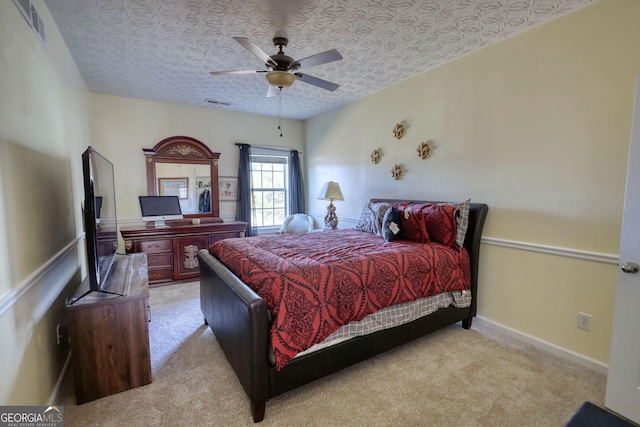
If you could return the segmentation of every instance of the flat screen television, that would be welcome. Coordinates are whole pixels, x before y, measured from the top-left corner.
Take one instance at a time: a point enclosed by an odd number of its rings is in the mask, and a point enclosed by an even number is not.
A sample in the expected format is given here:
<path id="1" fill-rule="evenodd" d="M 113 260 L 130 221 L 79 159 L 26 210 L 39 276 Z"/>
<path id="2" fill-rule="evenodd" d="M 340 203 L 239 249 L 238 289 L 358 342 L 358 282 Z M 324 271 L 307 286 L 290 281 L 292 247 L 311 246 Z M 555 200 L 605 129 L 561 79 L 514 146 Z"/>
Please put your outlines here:
<path id="1" fill-rule="evenodd" d="M 178 196 L 139 196 L 139 199 L 143 221 L 153 221 L 156 228 L 166 227 L 165 220 L 172 220 L 183 219 L 183 216 Z"/>
<path id="2" fill-rule="evenodd" d="M 107 277 L 113 265 L 118 245 L 118 239 L 114 169 L 113 164 L 90 146 L 82 155 L 84 190 L 83 214 L 88 266 L 88 291 L 75 301 L 92 292 L 100 292 L 114 294 L 121 294 L 106 286 Z"/>

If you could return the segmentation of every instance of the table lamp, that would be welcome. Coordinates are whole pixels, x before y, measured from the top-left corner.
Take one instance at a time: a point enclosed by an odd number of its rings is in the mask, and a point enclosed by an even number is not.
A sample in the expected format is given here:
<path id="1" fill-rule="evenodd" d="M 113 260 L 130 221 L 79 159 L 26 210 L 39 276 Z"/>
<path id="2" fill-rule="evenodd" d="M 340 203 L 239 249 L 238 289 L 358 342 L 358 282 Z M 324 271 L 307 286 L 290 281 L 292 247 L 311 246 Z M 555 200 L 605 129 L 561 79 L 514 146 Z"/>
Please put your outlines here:
<path id="1" fill-rule="evenodd" d="M 336 182 L 330 181 L 325 183 L 322 189 L 317 198 L 321 200 L 329 200 L 330 202 L 327 208 L 327 214 L 324 219 L 325 225 L 327 229 L 336 229 L 338 222 L 338 218 L 335 211 L 335 207 L 332 202 L 335 200 L 345 201 L 344 200 L 339 184 Z"/>

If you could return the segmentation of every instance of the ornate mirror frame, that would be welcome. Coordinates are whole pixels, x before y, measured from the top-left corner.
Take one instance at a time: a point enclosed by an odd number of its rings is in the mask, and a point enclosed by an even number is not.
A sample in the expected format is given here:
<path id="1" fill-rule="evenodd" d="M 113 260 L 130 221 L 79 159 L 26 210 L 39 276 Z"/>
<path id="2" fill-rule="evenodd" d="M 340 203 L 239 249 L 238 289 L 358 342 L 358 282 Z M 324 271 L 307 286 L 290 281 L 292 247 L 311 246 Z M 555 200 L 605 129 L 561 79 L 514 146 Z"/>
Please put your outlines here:
<path id="1" fill-rule="evenodd" d="M 211 213 L 206 213 L 184 214 L 185 218 L 202 218 L 209 222 L 223 222 L 220 217 L 219 204 L 218 163 L 220 153 L 212 152 L 205 144 L 198 140 L 190 137 L 182 136 L 172 136 L 159 142 L 151 149 L 142 149 L 145 156 L 147 177 L 148 195 L 159 195 L 159 190 L 157 184 L 156 163 L 190 164 L 204 164 L 210 166 L 211 187 L 210 191 L 211 197 Z"/>

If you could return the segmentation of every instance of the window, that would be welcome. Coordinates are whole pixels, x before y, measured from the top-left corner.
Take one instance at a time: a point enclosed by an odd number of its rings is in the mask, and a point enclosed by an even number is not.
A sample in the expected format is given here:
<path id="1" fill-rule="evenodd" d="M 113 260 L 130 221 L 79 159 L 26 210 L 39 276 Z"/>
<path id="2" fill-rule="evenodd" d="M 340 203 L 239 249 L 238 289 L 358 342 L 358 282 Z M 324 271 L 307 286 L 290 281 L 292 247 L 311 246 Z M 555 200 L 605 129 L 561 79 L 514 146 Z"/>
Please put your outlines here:
<path id="1" fill-rule="evenodd" d="M 252 224 L 256 227 L 279 227 L 287 216 L 288 184 L 288 156 L 281 154 L 265 154 L 260 152 L 263 150 L 252 149 L 251 162 L 251 202 Z"/>

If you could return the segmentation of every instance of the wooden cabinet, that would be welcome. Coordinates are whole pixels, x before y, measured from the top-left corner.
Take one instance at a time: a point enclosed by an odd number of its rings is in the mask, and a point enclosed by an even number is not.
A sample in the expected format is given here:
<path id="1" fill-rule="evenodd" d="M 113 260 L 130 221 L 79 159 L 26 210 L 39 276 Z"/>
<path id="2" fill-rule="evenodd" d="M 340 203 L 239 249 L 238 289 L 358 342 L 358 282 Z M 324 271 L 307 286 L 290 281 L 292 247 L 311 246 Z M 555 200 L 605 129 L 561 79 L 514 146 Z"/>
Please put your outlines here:
<path id="1" fill-rule="evenodd" d="M 107 281 L 106 288 L 123 295 L 95 292 L 89 293 L 76 301 L 77 298 L 88 290 L 88 283 L 83 283 L 67 309 L 77 403 L 80 404 L 136 387 L 151 383 L 152 379 L 148 331 L 149 311 L 148 301 L 149 293 L 146 258 L 145 253 L 129 256 L 117 255 Z"/>
<path id="2" fill-rule="evenodd" d="M 243 237 L 247 224 L 243 222 L 217 222 L 193 224 L 190 219 L 168 222 L 165 228 L 156 228 L 151 224 L 140 227 L 122 227 L 120 231 L 125 242 L 125 247 L 128 254 L 143 252 L 147 253 L 149 282 L 151 286 L 178 280 L 197 278 L 200 274 L 197 255 L 198 250 L 206 248 L 216 241 L 226 238 Z"/>

